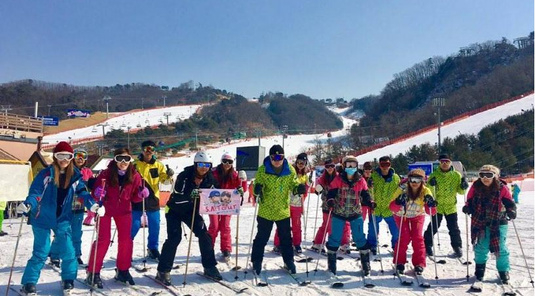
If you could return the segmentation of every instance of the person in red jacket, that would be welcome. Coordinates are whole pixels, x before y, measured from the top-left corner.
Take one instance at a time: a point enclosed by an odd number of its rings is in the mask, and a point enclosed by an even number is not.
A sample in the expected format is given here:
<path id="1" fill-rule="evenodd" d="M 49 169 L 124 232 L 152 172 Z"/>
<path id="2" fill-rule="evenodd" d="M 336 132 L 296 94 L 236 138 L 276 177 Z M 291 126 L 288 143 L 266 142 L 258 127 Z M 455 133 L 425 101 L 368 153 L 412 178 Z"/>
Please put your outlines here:
<path id="1" fill-rule="evenodd" d="M 223 259 L 227 261 L 230 260 L 232 243 L 230 222 L 231 218 L 231 215 L 209 215 L 210 223 L 208 230 L 208 233 L 212 239 L 212 246 L 214 246 L 218 233 L 220 233 L 220 249 L 222 253 Z M 220 189 L 237 189 L 243 197 L 243 189 L 241 186 L 241 181 L 238 176 L 238 174 L 233 167 L 234 158 L 228 153 L 224 153 L 221 159 L 221 163 L 212 171 L 215 179 L 218 181 Z"/>
<path id="2" fill-rule="evenodd" d="M 132 202 L 140 202 L 149 195 L 149 190 L 143 185 L 141 177 L 132 164 L 133 159 L 128 148 L 120 148 L 114 151 L 114 158 L 109 164 L 107 168 L 99 174 L 94 184 L 95 188 L 92 194 L 96 202 L 91 209 L 96 212 L 99 217 L 95 226 L 98 234 L 96 242 L 92 244 L 88 266 L 86 282 L 92 286 L 103 287 L 100 272 L 104 258 L 110 245 L 111 233 L 111 221 L 113 217 L 117 228 L 118 238 L 118 252 L 116 265 L 117 269 L 116 280 L 134 285 L 135 284 L 129 272 L 131 264 L 133 249 L 133 242 L 131 238 L 132 216 Z"/>
<path id="3" fill-rule="evenodd" d="M 412 256 L 412 262 L 415 273 L 421 274 L 426 266 L 426 253 L 423 235 L 423 227 L 426 214 L 435 215 L 437 202 L 432 196 L 430 190 L 424 185 L 425 173 L 422 169 L 413 169 L 408 174 L 408 187 L 405 182 L 394 192 L 395 199 L 391 201 L 389 207 L 393 214 L 395 222 L 400 232 L 400 237 L 395 246 L 394 251 L 394 259 L 393 261 L 396 266 L 396 272 L 400 274 L 404 274 L 405 265 L 407 258 L 408 243 L 412 242 L 413 253 Z"/>

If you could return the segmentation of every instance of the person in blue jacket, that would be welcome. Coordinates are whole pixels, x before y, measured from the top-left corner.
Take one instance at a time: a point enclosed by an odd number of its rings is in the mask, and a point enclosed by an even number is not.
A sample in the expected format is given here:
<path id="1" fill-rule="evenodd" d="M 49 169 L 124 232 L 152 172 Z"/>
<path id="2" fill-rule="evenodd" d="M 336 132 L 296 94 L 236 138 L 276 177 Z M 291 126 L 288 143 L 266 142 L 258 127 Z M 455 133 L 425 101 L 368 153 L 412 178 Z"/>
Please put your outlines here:
<path id="1" fill-rule="evenodd" d="M 72 162 L 74 155 L 72 147 L 66 142 L 59 142 L 53 150 L 53 163 L 45 169 L 41 170 L 32 183 L 26 200 L 17 207 L 18 212 L 28 215 L 34 237 L 32 257 L 27 262 L 21 282 L 23 286 L 21 291 L 26 294 L 36 293 L 36 284 L 39 280 L 40 274 L 50 250 L 50 230 L 54 232 L 56 242 L 61 250 L 60 257 L 62 261 L 61 268 L 62 288 L 66 291 L 73 289 L 78 267 L 73 246 L 71 225 L 73 216 L 72 204 L 74 196 L 83 197 L 86 207 L 91 208 L 94 202 L 87 190 L 81 174 Z"/>

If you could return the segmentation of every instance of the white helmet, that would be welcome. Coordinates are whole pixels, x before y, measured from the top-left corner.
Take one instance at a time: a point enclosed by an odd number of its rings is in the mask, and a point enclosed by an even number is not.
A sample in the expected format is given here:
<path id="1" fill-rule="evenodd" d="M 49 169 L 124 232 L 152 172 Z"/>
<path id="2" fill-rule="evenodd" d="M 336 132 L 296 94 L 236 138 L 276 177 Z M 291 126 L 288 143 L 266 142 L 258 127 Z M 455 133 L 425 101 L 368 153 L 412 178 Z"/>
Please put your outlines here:
<path id="1" fill-rule="evenodd" d="M 221 160 L 221 161 L 224 160 L 231 160 L 233 161 L 234 159 L 232 155 L 230 153 L 226 152 L 222 155 Z"/>
<path id="2" fill-rule="evenodd" d="M 207 153 L 203 151 L 198 151 L 194 157 L 194 163 L 202 162 L 207 163 L 212 163 L 212 161 L 211 156 L 207 154 Z"/>

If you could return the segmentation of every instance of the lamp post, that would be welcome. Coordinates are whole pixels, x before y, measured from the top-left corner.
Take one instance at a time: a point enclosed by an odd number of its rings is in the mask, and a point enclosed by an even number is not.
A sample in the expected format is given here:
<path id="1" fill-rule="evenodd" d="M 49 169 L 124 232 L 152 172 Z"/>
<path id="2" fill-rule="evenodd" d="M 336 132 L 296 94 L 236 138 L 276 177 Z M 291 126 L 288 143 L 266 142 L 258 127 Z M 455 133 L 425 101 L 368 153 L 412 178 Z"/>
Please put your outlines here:
<path id="1" fill-rule="evenodd" d="M 105 127 L 110 125 L 107 123 L 100 123 L 102 124 L 97 124 L 97 126 L 101 126 L 102 127 L 103 135 L 103 140 L 105 137 Z"/>
<path id="2" fill-rule="evenodd" d="M 167 125 L 169 125 L 169 116 L 171 116 L 171 113 L 169 112 L 165 112 L 164 111 L 163 116 L 166 117 Z"/>
<path id="3" fill-rule="evenodd" d="M 167 106 L 166 105 L 166 100 L 167 96 L 163 95 L 165 96 L 162 96 L 163 102 L 163 107 Z"/>
<path id="4" fill-rule="evenodd" d="M 124 125 L 120 126 L 127 129 L 127 147 L 130 151 L 130 136 L 129 138 L 131 126 L 127 126 L 123 124 Z"/>
<path id="5" fill-rule="evenodd" d="M 105 96 L 103 99 L 104 102 L 105 100 L 106 104 L 106 118 L 109 118 L 109 100 L 111 100 L 111 97 L 109 96 Z"/>
<path id="6" fill-rule="evenodd" d="M 445 99 L 443 98 L 434 98 L 433 101 L 433 106 L 437 107 L 438 111 L 437 110 L 438 120 L 438 144 L 437 148 L 439 156 L 441 153 L 441 115 L 440 108 L 445 106 Z"/>
<path id="7" fill-rule="evenodd" d="M 282 147 L 284 150 L 284 140 L 286 135 L 287 129 L 288 131 L 288 127 L 287 125 L 283 125 L 282 128 Z"/>

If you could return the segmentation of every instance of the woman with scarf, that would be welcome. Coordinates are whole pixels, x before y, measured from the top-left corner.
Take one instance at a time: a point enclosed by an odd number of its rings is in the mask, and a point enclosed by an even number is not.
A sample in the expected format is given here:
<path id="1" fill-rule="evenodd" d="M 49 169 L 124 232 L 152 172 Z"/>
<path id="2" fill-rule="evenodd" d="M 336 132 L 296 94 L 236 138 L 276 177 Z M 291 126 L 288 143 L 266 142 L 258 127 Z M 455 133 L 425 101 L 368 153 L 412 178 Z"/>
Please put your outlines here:
<path id="1" fill-rule="evenodd" d="M 508 284 L 510 267 L 509 260 L 509 252 L 506 245 L 506 241 L 508 228 L 508 220 L 516 219 L 516 205 L 506 184 L 499 179 L 500 169 L 492 165 L 483 165 L 479 171 L 479 179 L 474 182 L 467 195 L 467 200 L 462 212 L 471 215 L 471 239 L 474 246 L 475 258 L 475 275 L 478 281 L 483 280 L 489 251 L 496 255 L 496 267 L 499 273 L 500 278 L 504 284 Z"/>

